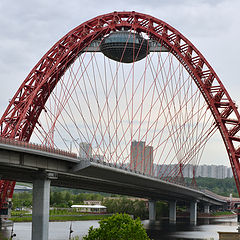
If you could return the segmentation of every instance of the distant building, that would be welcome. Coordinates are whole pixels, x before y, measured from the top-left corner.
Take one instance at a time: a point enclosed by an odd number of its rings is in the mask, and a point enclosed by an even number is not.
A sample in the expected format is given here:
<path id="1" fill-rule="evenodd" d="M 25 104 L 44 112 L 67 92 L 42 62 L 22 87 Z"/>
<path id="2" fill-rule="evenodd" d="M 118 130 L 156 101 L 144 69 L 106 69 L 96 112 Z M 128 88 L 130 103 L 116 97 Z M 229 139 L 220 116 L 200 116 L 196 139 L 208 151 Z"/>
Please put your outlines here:
<path id="1" fill-rule="evenodd" d="M 218 176 L 218 166 L 216 165 L 212 165 L 211 170 L 211 177 L 213 178 L 217 178 Z"/>
<path id="2" fill-rule="evenodd" d="M 130 155 L 130 168 L 135 171 L 142 173 L 144 173 L 148 175 L 152 175 L 153 171 L 153 147 L 151 146 L 147 146 L 146 147 L 145 142 L 141 141 L 140 142 L 136 141 L 133 141 L 131 144 Z"/>
<path id="3" fill-rule="evenodd" d="M 193 176 L 193 168 L 195 168 L 195 177 L 204 177 L 221 179 L 228 178 L 232 178 L 233 176 L 232 169 L 229 167 L 221 165 L 201 165 L 197 166 L 197 167 L 191 164 L 187 164 L 189 165 L 183 166 L 182 172 L 184 177 L 192 178 Z M 154 176 L 159 177 L 168 176 L 173 169 L 178 169 L 178 167 L 176 164 L 166 165 L 167 164 L 162 165 L 158 165 L 154 164 Z"/>
<path id="4" fill-rule="evenodd" d="M 146 174 L 148 175 L 152 175 L 153 171 L 153 147 L 151 146 L 147 146 L 145 147 L 144 160 L 144 169 L 143 169 Z"/>
<path id="5" fill-rule="evenodd" d="M 107 210 L 106 206 L 98 205 L 72 205 L 71 208 L 76 208 L 78 212 L 91 213 L 106 213 L 106 208 Z"/>
<path id="6" fill-rule="evenodd" d="M 231 168 L 227 168 L 227 178 L 229 178 L 233 177 L 233 173 Z"/>
<path id="7" fill-rule="evenodd" d="M 166 176 L 168 176 L 172 170 L 174 166 L 172 165 L 162 164 L 164 165 L 154 165 L 154 174 L 152 174 L 156 177 L 161 177 L 159 178 Z"/>
<path id="8" fill-rule="evenodd" d="M 84 205 L 100 205 L 103 203 L 101 201 L 93 200 L 84 200 L 83 203 L 84 201 Z"/>
<path id="9" fill-rule="evenodd" d="M 209 166 L 208 165 L 204 165 L 202 166 L 201 167 L 201 176 L 204 177 L 208 177 L 209 175 L 209 171 L 210 173 L 209 168 Z"/>
<path id="10" fill-rule="evenodd" d="M 80 158 L 89 159 L 91 156 L 92 158 L 92 149 L 91 144 L 85 142 L 81 142 L 79 145 L 79 156 Z"/>
<path id="11" fill-rule="evenodd" d="M 143 163 L 145 155 L 145 142 L 140 142 L 134 141 L 131 143 L 130 156 L 130 168 L 135 171 L 142 173 L 143 173 Z"/>

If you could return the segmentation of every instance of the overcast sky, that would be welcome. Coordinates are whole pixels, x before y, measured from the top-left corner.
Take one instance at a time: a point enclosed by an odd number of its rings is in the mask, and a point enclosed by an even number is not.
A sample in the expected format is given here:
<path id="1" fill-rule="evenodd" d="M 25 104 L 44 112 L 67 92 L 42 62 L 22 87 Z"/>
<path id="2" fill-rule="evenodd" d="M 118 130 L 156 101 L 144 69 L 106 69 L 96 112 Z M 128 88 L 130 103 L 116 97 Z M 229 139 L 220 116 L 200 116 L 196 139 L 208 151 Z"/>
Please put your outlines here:
<path id="1" fill-rule="evenodd" d="M 240 46 L 239 42 L 240 36 L 240 0 L 234 0 L 137 0 L 123 0 L 115 2 L 111 0 L 66 0 L 0 0 L 0 78 L 1 84 L 0 107 L 1 116 L 11 98 L 27 75 L 43 55 L 50 49 L 52 45 L 73 28 L 94 17 L 102 14 L 114 11 L 136 11 L 151 15 L 168 23 L 177 29 L 197 47 L 209 62 L 219 76 L 230 95 L 240 106 L 240 79 L 239 75 L 240 63 L 238 55 L 240 54 Z M 223 160 L 222 164 L 227 165 L 226 160 Z"/>

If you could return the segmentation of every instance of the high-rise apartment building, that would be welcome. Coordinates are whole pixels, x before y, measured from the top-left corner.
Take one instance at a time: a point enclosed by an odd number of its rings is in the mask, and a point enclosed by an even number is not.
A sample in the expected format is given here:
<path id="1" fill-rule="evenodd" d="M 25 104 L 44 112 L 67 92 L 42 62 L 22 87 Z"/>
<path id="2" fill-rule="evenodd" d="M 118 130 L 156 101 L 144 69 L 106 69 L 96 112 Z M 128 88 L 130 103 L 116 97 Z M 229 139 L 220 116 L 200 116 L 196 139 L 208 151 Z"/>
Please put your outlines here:
<path id="1" fill-rule="evenodd" d="M 153 171 L 153 147 L 151 146 L 145 146 L 144 164 L 144 172 L 148 175 L 152 175 Z"/>
<path id="2" fill-rule="evenodd" d="M 81 142 L 79 145 L 79 156 L 80 158 L 89 159 L 91 156 L 92 158 L 92 149 L 91 144 L 85 142 Z"/>
<path id="3" fill-rule="evenodd" d="M 134 141 L 131 143 L 130 158 L 130 168 L 135 171 L 137 171 L 143 173 L 143 163 L 145 155 L 145 142 L 140 142 Z"/>
<path id="4" fill-rule="evenodd" d="M 145 142 L 141 141 L 140 142 L 136 141 L 133 141 L 131 144 L 130 155 L 130 168 L 135 171 L 137 171 L 141 173 L 144 173 L 148 175 L 152 175 L 153 169 L 152 167 L 153 163 L 153 147 L 151 146 L 145 146 Z"/>
<path id="5" fill-rule="evenodd" d="M 182 172 L 184 177 L 192 178 L 193 176 L 193 168 L 195 168 L 195 177 L 204 177 L 221 179 L 234 177 L 233 176 L 232 169 L 229 167 L 221 165 L 200 165 L 196 167 L 195 165 L 189 164 L 188 165 L 184 165 L 183 168 Z M 179 166 L 175 164 L 169 165 L 155 165 L 154 163 L 154 169 L 156 169 L 153 174 L 157 177 L 162 177 L 167 176 L 171 173 L 172 169 L 177 169 L 180 167 Z"/>

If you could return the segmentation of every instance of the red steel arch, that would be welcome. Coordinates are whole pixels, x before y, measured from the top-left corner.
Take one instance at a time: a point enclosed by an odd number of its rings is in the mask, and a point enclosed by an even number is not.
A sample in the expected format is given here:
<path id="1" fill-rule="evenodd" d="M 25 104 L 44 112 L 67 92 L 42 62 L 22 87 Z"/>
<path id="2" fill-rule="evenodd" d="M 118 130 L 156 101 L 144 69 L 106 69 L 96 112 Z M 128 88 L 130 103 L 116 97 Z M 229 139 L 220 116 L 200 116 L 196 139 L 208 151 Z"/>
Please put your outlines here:
<path id="1" fill-rule="evenodd" d="M 161 43 L 165 47 L 170 50 L 185 68 L 194 80 L 206 101 L 213 115 L 226 147 L 232 168 L 238 191 L 240 195 L 240 167 L 239 163 L 240 153 L 240 136 L 236 135 L 240 132 L 240 116 L 236 106 L 229 95 L 219 78 L 210 65 L 203 56 L 191 42 L 178 31 L 163 21 L 145 14 L 134 12 L 114 12 L 96 17 L 80 25 L 68 33 L 53 46 L 42 58 L 32 70 L 20 87 L 11 101 L 0 121 L 1 129 L 1 136 L 8 138 L 12 138 L 23 141 L 29 141 L 40 114 L 49 96 L 61 77 L 68 68 L 93 40 L 98 39 L 114 30 L 121 30 L 122 28 L 135 30 L 137 32 L 142 32 Z M 7 195 L 3 190 L 1 194 L 1 202 L 4 202 Z M 9 184 L 12 188 L 15 185 Z"/>

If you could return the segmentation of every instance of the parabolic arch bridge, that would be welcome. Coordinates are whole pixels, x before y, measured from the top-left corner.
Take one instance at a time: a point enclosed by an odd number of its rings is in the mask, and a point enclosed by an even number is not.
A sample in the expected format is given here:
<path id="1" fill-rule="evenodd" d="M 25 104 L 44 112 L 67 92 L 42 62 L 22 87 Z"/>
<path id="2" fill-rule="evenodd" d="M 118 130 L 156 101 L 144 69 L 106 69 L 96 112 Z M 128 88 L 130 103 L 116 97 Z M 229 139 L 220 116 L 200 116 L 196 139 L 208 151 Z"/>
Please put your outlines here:
<path id="1" fill-rule="evenodd" d="M 9 144 L 1 147 L 2 157 L 0 161 L 1 166 L 0 207 L 2 212 L 8 208 L 8 200 L 12 197 L 15 181 L 32 181 L 38 190 L 34 193 L 48 196 L 49 182 L 50 177 L 54 185 L 74 187 L 146 197 L 150 199 L 165 199 L 171 201 L 175 199 L 187 199 L 213 201 L 213 198 L 195 189 L 191 189 L 181 185 L 176 185 L 177 180 L 182 179 L 182 170 L 188 163 L 198 165 L 204 150 L 215 132 L 219 132 L 226 147 L 238 191 L 240 194 L 240 171 L 239 167 L 240 147 L 240 116 L 236 106 L 222 83 L 208 62 L 192 43 L 178 31 L 163 21 L 145 14 L 134 12 L 114 12 L 96 17 L 78 26 L 63 37 L 43 56 L 26 78 L 10 102 L 0 121 L 2 139 L 22 143 L 35 142 L 49 149 L 66 149 L 79 155 L 62 157 L 53 153 L 37 150 Z M 44 215 L 46 221 L 46 213 L 41 213 L 35 208 L 33 215 L 33 239 L 48 239 L 44 223 L 40 235 L 34 231 L 40 231 L 34 221 Z M 157 168 L 157 165 L 168 165 L 175 163 L 175 168 L 170 171 Z M 44 208 L 46 197 L 37 196 L 42 202 L 33 202 Z M 195 202 L 192 207 L 194 213 L 196 206 Z M 197 170 L 193 167 L 193 176 Z"/>

